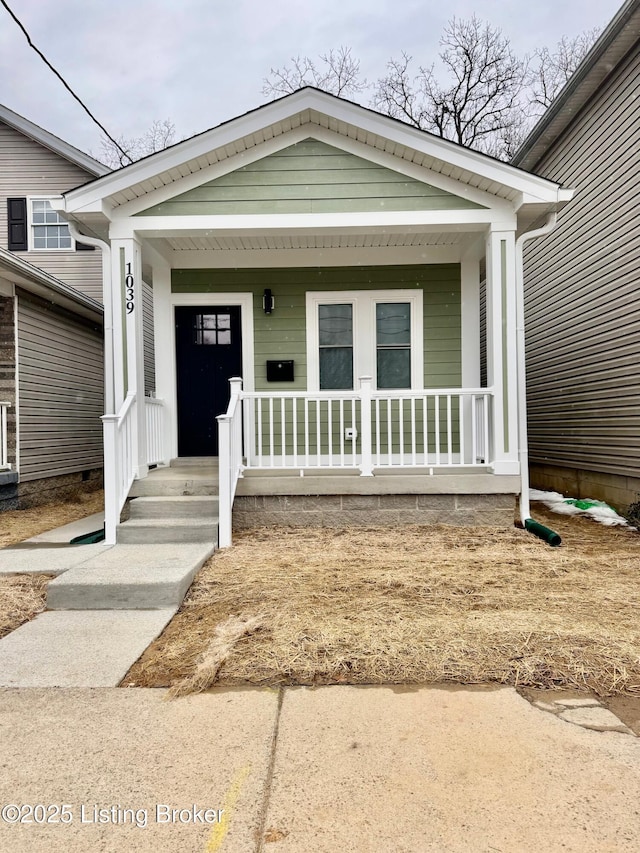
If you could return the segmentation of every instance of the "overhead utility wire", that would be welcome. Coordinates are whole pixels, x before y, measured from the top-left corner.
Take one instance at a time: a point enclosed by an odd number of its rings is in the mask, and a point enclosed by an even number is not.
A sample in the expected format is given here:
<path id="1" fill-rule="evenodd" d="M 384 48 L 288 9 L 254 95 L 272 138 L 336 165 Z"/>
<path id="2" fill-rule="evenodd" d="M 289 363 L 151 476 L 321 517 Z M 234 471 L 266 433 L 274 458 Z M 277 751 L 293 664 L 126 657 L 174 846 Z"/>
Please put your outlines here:
<path id="1" fill-rule="evenodd" d="M 76 100 L 94 122 L 121 153 L 125 157 L 132 163 L 133 161 L 129 154 L 125 151 L 91 112 L 81 99 L 71 88 L 62 76 L 32 41 L 30 36 L 26 29 L 8 5 L 6 0 L 0 0 L 0 2 L 7 11 L 23 33 L 29 45 L 40 57 L 49 68 L 58 78 L 69 92 Z"/>

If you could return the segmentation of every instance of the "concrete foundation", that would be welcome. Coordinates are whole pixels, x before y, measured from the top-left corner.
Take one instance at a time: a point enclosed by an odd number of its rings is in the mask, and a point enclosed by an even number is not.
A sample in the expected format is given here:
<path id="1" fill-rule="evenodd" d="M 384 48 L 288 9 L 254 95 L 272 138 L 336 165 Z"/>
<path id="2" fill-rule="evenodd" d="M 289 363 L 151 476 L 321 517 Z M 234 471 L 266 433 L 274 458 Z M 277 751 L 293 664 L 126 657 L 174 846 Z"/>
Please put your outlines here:
<path id="1" fill-rule="evenodd" d="M 559 492 L 567 496 L 582 498 L 591 498 L 604 501 L 623 514 L 627 512 L 630 506 L 640 501 L 640 478 L 615 474 L 546 465 L 532 464 L 530 470 L 530 478 L 532 488 Z"/>
<path id="2" fill-rule="evenodd" d="M 236 496 L 233 512 L 233 529 L 247 529 L 264 526 L 322 526 L 332 527 L 355 526 L 395 526 L 406 524 L 482 525 L 510 527 L 514 524 L 515 498 L 513 494 L 450 495 L 436 494 L 375 494 L 371 495 L 314 495 Z"/>
<path id="3" fill-rule="evenodd" d="M 33 480 L 17 483 L 18 509 L 24 509 L 56 501 L 63 501 L 72 499 L 82 493 L 95 491 L 103 487 L 103 472 L 101 468 L 85 471 Z"/>

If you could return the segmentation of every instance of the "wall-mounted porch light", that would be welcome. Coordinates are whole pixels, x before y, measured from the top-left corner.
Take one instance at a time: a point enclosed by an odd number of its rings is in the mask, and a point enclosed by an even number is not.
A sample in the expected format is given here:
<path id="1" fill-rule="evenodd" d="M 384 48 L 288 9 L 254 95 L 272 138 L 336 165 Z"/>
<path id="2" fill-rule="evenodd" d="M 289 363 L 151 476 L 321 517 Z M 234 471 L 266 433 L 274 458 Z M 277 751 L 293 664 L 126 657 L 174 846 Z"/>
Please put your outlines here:
<path id="1" fill-rule="evenodd" d="M 275 300 L 272 294 L 271 288 L 265 288 L 263 296 L 263 309 L 265 314 L 270 315 L 273 311 L 275 307 Z"/>

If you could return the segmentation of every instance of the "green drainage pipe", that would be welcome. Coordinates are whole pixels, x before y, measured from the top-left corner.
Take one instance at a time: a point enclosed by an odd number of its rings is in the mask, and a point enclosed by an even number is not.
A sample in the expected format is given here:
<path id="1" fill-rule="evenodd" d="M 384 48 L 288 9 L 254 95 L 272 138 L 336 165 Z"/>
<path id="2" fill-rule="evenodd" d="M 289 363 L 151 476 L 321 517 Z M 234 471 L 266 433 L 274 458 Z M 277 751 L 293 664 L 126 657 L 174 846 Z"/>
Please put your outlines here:
<path id="1" fill-rule="evenodd" d="M 525 520 L 525 529 L 543 540 L 551 546 L 559 546 L 562 542 L 560 535 L 536 521 L 530 518 Z"/>
<path id="2" fill-rule="evenodd" d="M 84 545 L 89 544 L 94 544 L 105 540 L 105 533 L 104 529 L 102 529 L 88 534 L 84 534 L 71 539 L 70 544 Z"/>

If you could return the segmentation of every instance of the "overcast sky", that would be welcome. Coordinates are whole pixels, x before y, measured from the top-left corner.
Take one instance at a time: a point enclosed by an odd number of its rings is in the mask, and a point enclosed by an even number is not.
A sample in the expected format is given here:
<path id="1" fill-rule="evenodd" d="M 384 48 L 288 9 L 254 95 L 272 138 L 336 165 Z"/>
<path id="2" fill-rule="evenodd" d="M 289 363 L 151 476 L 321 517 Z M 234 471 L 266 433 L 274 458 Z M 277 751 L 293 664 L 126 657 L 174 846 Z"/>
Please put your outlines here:
<path id="1" fill-rule="evenodd" d="M 112 135 L 138 136 L 156 119 L 171 118 L 175 123 L 179 139 L 197 133 L 264 103 L 261 83 L 271 67 L 283 66 L 295 54 L 314 56 L 341 45 L 350 46 L 369 80 L 381 76 L 388 59 L 405 51 L 427 66 L 437 57 L 439 35 L 450 16 L 470 17 L 474 12 L 480 19 L 501 28 L 519 54 L 555 44 L 563 35 L 573 36 L 586 29 L 606 26 L 623 0 L 466 0 L 327 0 L 314 3 L 293 0 L 120 0 L 7 0 L 35 42 Z M 99 131 L 32 49 L 4 8 L 0 7 L 0 103 L 85 151 L 99 152 Z"/>

